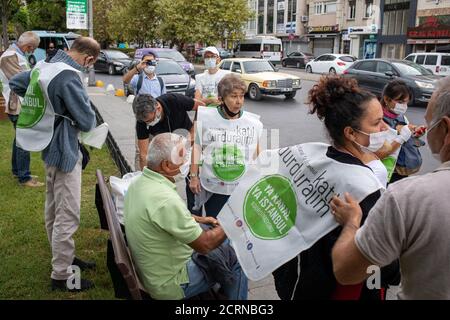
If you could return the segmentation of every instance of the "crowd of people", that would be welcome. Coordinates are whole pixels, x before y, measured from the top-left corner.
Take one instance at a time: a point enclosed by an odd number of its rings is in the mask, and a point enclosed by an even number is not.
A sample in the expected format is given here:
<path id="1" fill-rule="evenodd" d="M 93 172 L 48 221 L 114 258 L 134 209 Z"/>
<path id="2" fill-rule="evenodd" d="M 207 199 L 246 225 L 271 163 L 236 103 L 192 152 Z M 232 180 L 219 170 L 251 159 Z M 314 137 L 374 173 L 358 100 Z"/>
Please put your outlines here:
<path id="1" fill-rule="evenodd" d="M 442 165 L 433 172 L 409 177 L 419 171 L 422 161 L 420 149 L 425 144 L 421 139 L 426 127 L 411 124 L 405 115 L 411 95 L 405 83 L 396 79 L 385 87 L 381 100 L 359 87 L 355 80 L 336 76 L 324 76 L 309 92 L 310 112 L 323 122 L 330 141 L 325 157 L 353 169 L 358 179 L 343 175 L 341 179 L 349 190 L 366 192 L 367 196 L 357 201 L 352 194 L 334 196 L 331 202 L 332 214 L 340 225 L 273 272 L 278 296 L 283 299 L 383 300 L 390 285 L 401 285 L 399 299 L 450 299 L 450 238 L 447 234 L 450 219 L 450 78 L 441 79 L 427 107 L 426 116 L 428 146 Z M 135 92 L 132 108 L 136 118 L 136 148 L 135 169 L 143 173 L 130 186 L 125 196 L 124 225 L 127 241 L 137 273 L 147 292 L 155 299 L 187 299 L 217 286 L 226 299 L 247 300 L 248 282 L 230 241 L 216 218 L 261 151 L 262 123 L 259 116 L 245 110 L 246 84 L 240 77 L 219 69 L 220 56 L 216 48 L 208 47 L 204 54 L 206 72 L 197 76 L 195 99 L 167 92 L 163 81 L 155 75 L 156 57 L 149 53 L 122 78 Z M 23 186 L 38 187 L 43 185 L 29 171 L 29 151 L 41 151 L 46 173 L 45 225 L 52 252 L 51 286 L 53 290 L 85 291 L 95 286 L 90 280 L 82 279 L 80 288 L 67 288 L 67 280 L 73 276 L 72 267 L 76 264 L 81 270 L 95 268 L 95 264 L 76 258 L 73 237 L 80 223 L 81 180 L 83 149 L 78 140 L 79 131 L 88 132 L 96 126 L 95 115 L 79 74 L 94 64 L 101 48 L 93 38 L 78 37 L 68 51 L 52 51 L 50 58 L 30 70 L 26 58 L 39 44 L 39 37 L 28 31 L 0 57 L 0 68 L 7 113 L 16 131 L 12 153 L 12 172 Z M 373 289 L 366 286 L 367 270 L 372 264 L 381 268 L 381 287 Z M 179 195 L 174 183 L 180 176 L 186 180 L 186 203 Z M 45 100 L 36 104 L 36 94 L 41 94 Z M 365 182 L 377 188 L 368 193 Z M 189 116 L 190 110 L 195 112 L 194 123 Z"/>

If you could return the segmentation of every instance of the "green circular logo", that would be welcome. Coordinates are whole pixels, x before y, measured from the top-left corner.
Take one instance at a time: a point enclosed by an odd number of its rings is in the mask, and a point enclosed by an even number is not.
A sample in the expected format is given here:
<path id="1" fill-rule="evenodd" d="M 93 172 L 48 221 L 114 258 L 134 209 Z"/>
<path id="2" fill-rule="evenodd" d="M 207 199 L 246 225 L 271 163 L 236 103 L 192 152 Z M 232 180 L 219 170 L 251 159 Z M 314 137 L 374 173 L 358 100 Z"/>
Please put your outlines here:
<path id="1" fill-rule="evenodd" d="M 19 128 L 30 128 L 36 125 L 41 119 L 45 113 L 46 105 L 44 95 L 39 84 L 39 69 L 32 70 L 30 82 L 28 87 L 22 104 L 21 105 L 21 111 L 18 119 L 17 126 Z"/>
<path id="2" fill-rule="evenodd" d="M 245 172 L 245 168 L 244 157 L 241 152 L 237 145 L 226 145 L 219 148 L 214 149 L 212 153 L 212 157 L 213 163 L 212 167 L 214 175 L 221 180 L 227 182 L 231 182 L 236 180 L 242 176 Z"/>
<path id="3" fill-rule="evenodd" d="M 274 240 L 282 238 L 287 235 L 289 231 L 295 224 L 297 213 L 297 201 L 295 192 L 290 182 L 286 177 L 279 175 L 270 175 L 260 180 L 252 186 L 245 196 L 243 208 L 244 214 L 244 218 L 250 230 L 255 237 L 262 239 Z"/>

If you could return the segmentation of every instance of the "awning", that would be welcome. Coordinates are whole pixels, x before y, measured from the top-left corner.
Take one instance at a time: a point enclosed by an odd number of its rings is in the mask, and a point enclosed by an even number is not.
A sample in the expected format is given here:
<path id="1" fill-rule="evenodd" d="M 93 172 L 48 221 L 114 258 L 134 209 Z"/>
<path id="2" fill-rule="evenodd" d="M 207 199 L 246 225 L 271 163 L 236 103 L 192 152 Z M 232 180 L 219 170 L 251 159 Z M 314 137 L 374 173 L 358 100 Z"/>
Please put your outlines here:
<path id="1" fill-rule="evenodd" d="M 407 42 L 407 44 L 448 44 L 450 43 L 450 39 L 408 39 Z"/>
<path id="2" fill-rule="evenodd" d="M 319 34 L 307 34 L 306 36 L 310 38 L 323 38 L 336 37 L 340 34 L 336 33 L 327 34 L 323 34 L 317 33 Z"/>

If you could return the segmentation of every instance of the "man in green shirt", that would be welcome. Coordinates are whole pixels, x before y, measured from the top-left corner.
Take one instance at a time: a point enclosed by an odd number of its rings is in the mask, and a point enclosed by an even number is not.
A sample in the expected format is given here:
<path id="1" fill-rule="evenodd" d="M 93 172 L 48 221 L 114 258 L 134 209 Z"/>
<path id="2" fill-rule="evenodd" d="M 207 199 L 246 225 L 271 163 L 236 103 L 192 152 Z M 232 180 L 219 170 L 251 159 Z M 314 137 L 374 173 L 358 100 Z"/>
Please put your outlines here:
<path id="1" fill-rule="evenodd" d="M 152 139 L 147 160 L 147 167 L 144 168 L 143 175 L 133 182 L 126 193 L 125 200 L 124 218 L 127 240 L 138 275 L 148 293 L 155 299 L 180 299 L 192 297 L 211 288 L 215 283 L 208 280 L 202 271 L 193 261 L 191 257 L 194 251 L 205 254 L 220 246 L 226 238 L 224 231 L 218 224 L 217 220 L 211 217 L 193 217 L 188 210 L 185 203 L 178 194 L 175 185 L 171 180 L 179 173 L 179 168 L 186 160 L 186 139 L 178 135 L 170 133 L 163 133 Z M 234 300 L 247 298 L 247 280 L 237 260 L 232 266 L 233 280 L 228 283 L 220 283 L 227 297 Z M 212 229 L 204 231 L 199 223 L 213 225 Z"/>

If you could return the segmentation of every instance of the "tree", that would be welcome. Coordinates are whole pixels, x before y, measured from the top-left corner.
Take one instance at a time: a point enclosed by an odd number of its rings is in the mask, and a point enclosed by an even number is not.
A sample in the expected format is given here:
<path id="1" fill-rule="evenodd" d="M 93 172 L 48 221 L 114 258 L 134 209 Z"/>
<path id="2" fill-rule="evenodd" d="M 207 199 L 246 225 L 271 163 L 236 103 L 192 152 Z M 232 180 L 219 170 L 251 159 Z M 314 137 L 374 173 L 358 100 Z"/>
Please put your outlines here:
<path id="1" fill-rule="evenodd" d="M 66 0 L 54 0 L 50 1 L 46 0 L 27 0 L 27 6 L 29 14 L 30 23 L 29 28 L 33 30 L 49 30 L 53 31 L 62 32 L 66 31 Z"/>
<path id="2" fill-rule="evenodd" d="M 4 49 L 5 51 L 9 44 L 8 27 L 9 18 L 18 10 L 19 6 L 19 0 L 0 0 L 0 13 L 2 17 L 2 39 L 3 51 Z"/>
<path id="3" fill-rule="evenodd" d="M 121 5 L 117 0 L 93 0 L 94 22 L 94 36 L 96 40 L 100 43 L 103 48 L 105 48 L 110 44 L 112 39 L 111 36 L 110 31 L 112 23 L 109 17 L 109 13 L 113 7 Z"/>
<path id="4" fill-rule="evenodd" d="M 113 7 L 109 14 L 109 18 L 111 22 L 109 30 L 112 37 L 120 42 L 125 40 L 137 42 L 141 47 L 147 42 L 155 40 L 156 30 L 159 23 L 159 18 L 157 15 L 157 9 L 159 1 L 155 0 L 130 0 L 126 2 L 121 1 Z"/>
<path id="5" fill-rule="evenodd" d="M 182 48 L 185 43 L 192 43 L 199 42 L 211 44 L 224 40 L 226 37 L 239 38 L 243 37 L 243 25 L 251 18 L 253 14 L 249 8 L 246 0 L 230 0 L 226 1 L 204 0 L 160 0 L 160 4 L 158 13 L 161 18 L 161 23 L 159 26 L 158 33 L 161 38 L 174 44 Z"/>

